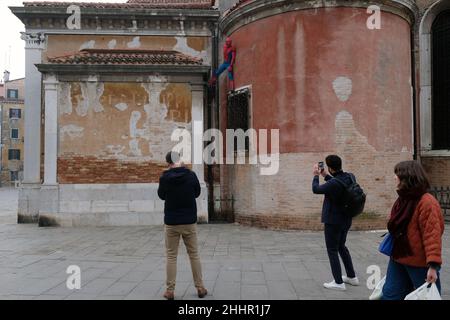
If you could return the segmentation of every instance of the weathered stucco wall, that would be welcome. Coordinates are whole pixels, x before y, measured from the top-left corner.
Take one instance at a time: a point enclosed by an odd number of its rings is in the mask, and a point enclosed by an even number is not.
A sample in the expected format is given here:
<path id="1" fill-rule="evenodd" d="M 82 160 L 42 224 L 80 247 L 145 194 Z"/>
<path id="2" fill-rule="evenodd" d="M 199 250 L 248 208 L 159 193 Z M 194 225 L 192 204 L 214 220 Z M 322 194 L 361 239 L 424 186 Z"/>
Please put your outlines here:
<path id="1" fill-rule="evenodd" d="M 269 227 L 320 229 L 321 196 L 313 195 L 311 190 L 312 166 L 329 154 L 336 153 L 343 157 L 345 170 L 354 172 L 368 195 L 365 215 L 355 222 L 355 227 L 368 228 L 384 227 L 384 219 L 396 197 L 393 177 L 393 167 L 398 161 L 412 159 L 413 147 L 410 27 L 407 21 L 393 14 L 382 12 L 382 30 L 369 30 L 366 26 L 368 15 L 364 8 L 333 8 L 305 10 L 280 14 L 256 21 L 242 27 L 231 35 L 237 50 L 237 56 L 235 68 L 236 87 L 252 85 L 252 118 L 254 129 L 280 128 L 280 172 L 275 176 L 262 177 L 257 169 L 239 165 L 222 167 L 223 197 L 230 197 L 231 192 L 236 200 L 234 206 L 236 218 L 240 222 Z M 226 112 L 222 118 L 222 128 L 226 127 Z"/>
<path id="2" fill-rule="evenodd" d="M 56 57 L 73 54 L 83 49 L 100 49 L 133 50 L 175 50 L 190 56 L 203 59 L 204 64 L 210 65 L 211 47 L 210 37 L 162 36 L 132 36 L 110 35 L 49 35 L 47 48 L 44 54 L 44 59 L 51 57 Z"/>
<path id="3" fill-rule="evenodd" d="M 334 149 L 335 120 L 338 113 L 345 110 L 353 116 L 358 131 L 367 138 L 369 144 L 379 151 L 391 151 L 412 150 L 412 135 L 410 28 L 406 20 L 389 13 L 382 13 L 382 30 L 370 30 L 365 26 L 368 16 L 365 9 L 351 8 L 330 8 L 287 13 L 256 21 L 233 33 L 232 38 L 238 52 L 235 69 L 236 77 L 236 87 L 252 84 L 253 94 L 253 122 L 255 128 L 280 128 L 280 152 L 310 152 Z"/>
<path id="4" fill-rule="evenodd" d="M 141 83 L 97 82 L 68 82 L 60 84 L 58 105 L 59 115 L 58 183 L 112 183 L 157 182 L 160 174 L 165 167 L 165 154 L 176 144 L 169 140 L 174 129 L 183 128 L 190 130 L 192 99 L 189 85 L 163 82 Z"/>

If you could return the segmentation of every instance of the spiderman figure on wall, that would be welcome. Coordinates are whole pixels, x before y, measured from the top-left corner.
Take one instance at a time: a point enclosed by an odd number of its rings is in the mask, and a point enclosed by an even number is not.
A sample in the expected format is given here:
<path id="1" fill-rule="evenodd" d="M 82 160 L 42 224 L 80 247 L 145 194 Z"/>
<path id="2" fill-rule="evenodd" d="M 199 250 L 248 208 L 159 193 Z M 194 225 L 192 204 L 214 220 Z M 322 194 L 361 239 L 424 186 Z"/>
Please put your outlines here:
<path id="1" fill-rule="evenodd" d="M 219 76 L 226 70 L 228 70 L 228 88 L 230 91 L 234 91 L 234 80 L 233 67 L 235 62 L 236 56 L 236 48 L 232 44 L 232 40 L 228 37 L 224 45 L 223 50 L 223 55 L 224 61 L 217 70 L 214 71 L 212 77 L 209 82 L 210 86 L 215 85 Z"/>

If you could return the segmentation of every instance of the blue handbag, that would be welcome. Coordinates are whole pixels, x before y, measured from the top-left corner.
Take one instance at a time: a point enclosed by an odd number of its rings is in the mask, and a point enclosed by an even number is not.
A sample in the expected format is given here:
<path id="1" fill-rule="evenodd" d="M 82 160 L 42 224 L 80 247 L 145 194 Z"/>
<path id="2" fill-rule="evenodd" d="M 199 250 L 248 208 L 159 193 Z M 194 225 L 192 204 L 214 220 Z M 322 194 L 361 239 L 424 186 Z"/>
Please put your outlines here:
<path id="1" fill-rule="evenodd" d="M 391 234 L 389 233 L 387 233 L 382 241 L 379 246 L 379 251 L 384 254 L 388 256 L 390 256 L 392 255 L 393 247 L 393 242 L 394 240 Z"/>

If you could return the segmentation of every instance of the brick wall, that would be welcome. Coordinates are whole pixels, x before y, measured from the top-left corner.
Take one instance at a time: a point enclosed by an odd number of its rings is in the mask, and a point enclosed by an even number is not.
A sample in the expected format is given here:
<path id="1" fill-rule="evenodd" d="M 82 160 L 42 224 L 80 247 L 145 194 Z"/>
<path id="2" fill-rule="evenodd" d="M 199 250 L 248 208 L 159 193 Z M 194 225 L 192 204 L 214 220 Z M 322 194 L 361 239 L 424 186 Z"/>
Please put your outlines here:
<path id="1" fill-rule="evenodd" d="M 113 159 L 105 159 L 87 156 L 66 156 L 58 158 L 58 182 L 64 184 L 108 183 L 158 183 L 161 173 L 167 168 L 166 164 L 154 163 L 150 162 L 124 161 Z"/>
<path id="2" fill-rule="evenodd" d="M 236 222 L 251 225 L 276 229 L 294 229 L 317 230 L 321 228 L 320 220 L 323 196 L 313 194 L 311 188 L 313 164 L 325 158 L 326 154 L 303 153 L 301 154 L 280 154 L 280 171 L 275 176 L 260 176 L 258 166 L 244 165 L 224 165 L 221 169 L 222 184 L 221 197 L 234 199 L 233 208 L 226 202 L 222 203 L 222 210 L 227 211 L 233 210 Z M 360 147 L 359 152 L 350 147 L 346 152 L 339 153 L 343 159 L 345 171 L 353 172 L 360 184 L 367 193 L 367 199 L 364 216 L 355 220 L 354 229 L 381 229 L 386 227 L 386 219 L 396 198 L 395 185 L 393 169 L 396 163 L 403 160 L 411 159 L 411 153 L 381 153 L 369 152 Z"/>
<path id="3" fill-rule="evenodd" d="M 421 161 L 423 165 L 424 169 L 425 169 L 429 176 L 431 185 L 439 187 L 442 186 L 450 186 L 450 157 L 432 157 L 426 158 L 422 157 Z"/>

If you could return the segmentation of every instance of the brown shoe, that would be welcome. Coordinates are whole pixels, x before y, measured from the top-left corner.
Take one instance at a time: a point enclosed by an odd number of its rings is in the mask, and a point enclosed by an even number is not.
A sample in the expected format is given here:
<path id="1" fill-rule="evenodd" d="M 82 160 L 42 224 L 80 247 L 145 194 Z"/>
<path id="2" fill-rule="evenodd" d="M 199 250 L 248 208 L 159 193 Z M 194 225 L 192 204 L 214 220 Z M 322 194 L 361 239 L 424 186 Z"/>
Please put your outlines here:
<path id="1" fill-rule="evenodd" d="M 198 297 L 201 298 L 205 297 L 207 294 L 208 293 L 206 288 L 202 287 L 203 288 L 199 288 L 197 289 L 198 295 Z"/>
<path id="2" fill-rule="evenodd" d="M 168 300 L 174 300 L 174 291 L 171 291 L 167 290 L 164 294 L 163 296 Z"/>

